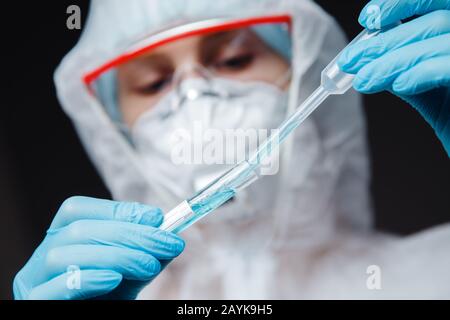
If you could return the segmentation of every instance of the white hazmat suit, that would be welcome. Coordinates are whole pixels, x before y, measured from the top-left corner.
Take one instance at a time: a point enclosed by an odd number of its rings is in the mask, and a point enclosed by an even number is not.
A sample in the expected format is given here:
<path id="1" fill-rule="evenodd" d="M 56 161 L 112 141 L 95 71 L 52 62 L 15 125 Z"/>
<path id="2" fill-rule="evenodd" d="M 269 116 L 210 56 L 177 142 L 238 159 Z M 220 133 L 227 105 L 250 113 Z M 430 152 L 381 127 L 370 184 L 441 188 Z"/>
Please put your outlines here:
<path id="1" fill-rule="evenodd" d="M 282 148 L 281 169 L 278 175 L 265 177 L 247 190 L 246 195 L 256 206 L 256 214 L 246 215 L 235 206 L 235 211 L 229 218 L 221 214 L 221 208 L 183 233 L 187 243 L 185 252 L 165 269 L 139 296 L 144 299 L 181 298 L 185 299 L 298 298 L 450 298 L 448 269 L 450 262 L 446 242 L 450 237 L 449 228 L 443 227 L 403 239 L 374 233 L 369 190 L 369 166 L 364 117 L 359 95 L 353 92 L 341 97 L 330 98 L 295 132 L 295 136 Z M 170 183 L 141 161 L 137 152 L 90 93 L 81 80 L 85 73 L 120 54 L 123 47 L 140 36 L 189 22 L 221 17 L 237 17 L 288 14 L 292 16 L 293 58 L 293 82 L 297 90 L 291 94 L 297 105 L 318 86 L 321 69 L 345 46 L 345 39 L 337 23 L 311 0 L 230 0 L 219 2 L 207 0 L 128 0 L 93 0 L 86 27 L 78 44 L 63 60 L 55 75 L 58 96 L 63 107 L 72 120 L 87 151 L 116 200 L 137 201 L 160 206 L 167 211 L 181 201 L 178 195 L 170 194 Z"/>

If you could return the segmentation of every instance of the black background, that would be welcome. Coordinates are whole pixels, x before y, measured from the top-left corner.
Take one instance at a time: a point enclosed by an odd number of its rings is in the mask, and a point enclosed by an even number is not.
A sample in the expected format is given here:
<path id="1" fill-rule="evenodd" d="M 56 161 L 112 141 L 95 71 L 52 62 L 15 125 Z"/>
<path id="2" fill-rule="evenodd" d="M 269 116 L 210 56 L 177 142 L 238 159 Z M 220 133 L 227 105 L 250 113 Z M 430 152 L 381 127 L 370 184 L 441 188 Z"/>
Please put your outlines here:
<path id="1" fill-rule="evenodd" d="M 73 195 L 83 195 L 106 198 L 110 196 L 99 178 L 81 146 L 69 120 L 63 113 L 57 101 L 52 78 L 54 70 L 66 52 L 72 48 L 81 32 L 66 29 L 66 8 L 73 3 L 81 6 L 84 23 L 89 1 L 75 1 L 60 0 L 46 2 L 16 2 L 2 3 L 1 93 L 0 144 L 0 256 L 0 299 L 12 298 L 11 287 L 13 276 L 23 265 L 43 238 L 47 227 L 60 204 L 64 199 Z M 365 96 L 365 109 L 369 126 L 369 135 L 372 159 L 372 188 L 376 213 L 376 227 L 381 230 L 407 235 L 431 226 L 449 221 L 450 167 L 448 157 L 431 129 L 413 109 L 395 97 L 388 94 Z M 362 29 L 357 23 L 357 17 L 365 1 L 323 1 L 317 1 L 340 22 L 349 37 L 355 36 Z"/>

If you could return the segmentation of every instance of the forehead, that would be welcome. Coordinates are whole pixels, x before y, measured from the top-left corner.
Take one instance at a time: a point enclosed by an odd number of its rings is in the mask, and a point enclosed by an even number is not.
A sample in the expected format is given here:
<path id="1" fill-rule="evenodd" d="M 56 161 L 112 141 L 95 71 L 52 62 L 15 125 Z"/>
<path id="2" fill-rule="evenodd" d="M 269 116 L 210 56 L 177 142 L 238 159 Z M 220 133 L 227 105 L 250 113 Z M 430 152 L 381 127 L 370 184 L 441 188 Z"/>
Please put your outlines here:
<path id="1" fill-rule="evenodd" d="M 143 64 L 147 65 L 157 63 L 162 63 L 166 58 L 170 58 L 172 61 L 183 60 L 190 58 L 194 58 L 201 54 L 207 55 L 208 53 L 215 52 L 223 46 L 231 42 L 239 45 L 239 41 L 233 41 L 240 39 L 245 39 L 247 43 L 252 39 L 254 43 L 257 37 L 250 30 L 244 29 L 237 30 L 232 30 L 192 36 L 168 43 L 153 49 L 150 51 L 124 64 L 123 67 L 127 68 L 128 67 L 137 64 Z"/>

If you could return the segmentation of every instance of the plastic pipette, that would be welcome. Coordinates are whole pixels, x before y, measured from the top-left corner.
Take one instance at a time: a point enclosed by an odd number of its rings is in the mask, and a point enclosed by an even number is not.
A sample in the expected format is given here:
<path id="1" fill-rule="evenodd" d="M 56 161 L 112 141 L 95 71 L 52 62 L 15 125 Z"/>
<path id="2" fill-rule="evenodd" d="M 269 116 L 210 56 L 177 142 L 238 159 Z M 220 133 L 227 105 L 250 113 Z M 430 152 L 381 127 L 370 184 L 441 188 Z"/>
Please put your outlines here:
<path id="1" fill-rule="evenodd" d="M 164 220 L 160 228 L 167 231 L 178 233 L 184 230 L 197 221 L 207 215 L 230 199 L 238 192 L 257 180 L 259 176 L 258 170 L 262 160 L 270 155 L 274 148 L 278 146 L 330 95 L 343 94 L 349 90 L 352 86 L 354 75 L 349 74 L 342 72 L 336 63 L 341 53 L 339 53 L 335 59 L 322 71 L 321 78 L 321 84 L 297 109 L 290 117 L 281 124 L 277 131 L 278 135 L 271 135 L 256 151 L 248 160 L 240 163 L 204 188 L 192 197 L 184 201 L 165 215 Z M 357 42 L 369 39 L 379 34 L 380 30 L 371 32 L 367 30 L 363 30 L 348 46 L 355 44 Z"/>

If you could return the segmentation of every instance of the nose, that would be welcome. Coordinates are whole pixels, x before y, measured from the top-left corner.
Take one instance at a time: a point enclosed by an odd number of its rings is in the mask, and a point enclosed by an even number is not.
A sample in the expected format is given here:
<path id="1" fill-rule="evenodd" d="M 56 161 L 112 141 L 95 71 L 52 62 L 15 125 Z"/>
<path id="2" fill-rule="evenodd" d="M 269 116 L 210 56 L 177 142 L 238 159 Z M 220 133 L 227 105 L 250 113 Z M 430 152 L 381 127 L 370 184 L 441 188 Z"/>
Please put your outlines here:
<path id="1" fill-rule="evenodd" d="M 201 97 L 205 97 L 225 99 L 233 98 L 233 96 L 215 80 L 215 75 L 212 71 L 200 64 L 191 63 L 177 69 L 173 78 L 173 84 L 176 95 L 172 101 L 172 110 L 175 111 L 181 108 L 186 101 L 192 101 Z M 192 82 L 187 80 L 193 80 L 200 80 Z"/>
<path id="2" fill-rule="evenodd" d="M 174 85 L 179 86 L 184 80 L 189 79 L 198 78 L 202 78 L 209 81 L 213 76 L 210 70 L 199 64 L 195 63 L 192 63 L 184 65 L 176 70 L 174 77 Z"/>
<path id="3" fill-rule="evenodd" d="M 194 100 L 198 98 L 202 95 L 211 95 L 212 89 L 212 83 L 213 75 L 210 70 L 201 65 L 197 64 L 188 64 L 176 70 L 173 80 L 174 88 L 177 94 L 176 93 L 177 98 L 173 102 L 173 108 L 176 109 L 180 108 L 183 103 L 187 100 Z M 193 86 L 188 84 L 190 82 L 185 81 L 189 79 L 201 79 L 201 85 L 198 84 Z"/>

